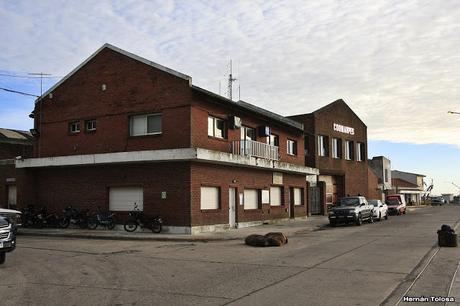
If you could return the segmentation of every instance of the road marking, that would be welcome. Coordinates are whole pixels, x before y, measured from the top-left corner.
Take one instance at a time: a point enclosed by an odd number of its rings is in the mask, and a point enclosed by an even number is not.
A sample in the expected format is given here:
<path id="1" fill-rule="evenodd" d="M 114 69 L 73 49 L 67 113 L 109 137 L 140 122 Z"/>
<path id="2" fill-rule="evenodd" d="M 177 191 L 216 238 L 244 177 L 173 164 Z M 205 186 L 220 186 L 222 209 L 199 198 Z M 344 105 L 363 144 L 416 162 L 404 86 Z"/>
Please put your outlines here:
<path id="1" fill-rule="evenodd" d="M 456 270 L 451 281 L 448 292 L 447 296 L 450 297 L 451 297 L 451 293 L 454 282 L 455 282 L 456 276 L 460 267 L 460 260 L 457 266 Z M 444 304 L 445 306 L 449 304 L 448 303 L 447 300 Z"/>
<path id="2" fill-rule="evenodd" d="M 436 251 L 435 251 L 426 264 L 423 268 L 418 274 L 412 282 L 411 284 L 401 296 L 395 306 L 398 306 L 406 295 L 412 288 L 421 276 L 425 271 L 434 258 L 440 250 L 440 247 L 437 247 Z M 454 230 L 457 229 L 458 225 L 460 224 L 460 220 L 457 220 L 457 221 L 454 226 Z M 456 274 L 458 269 L 458 265 L 455 273 Z M 449 288 L 449 292 L 450 294 L 450 290 Z M 451 285 L 452 287 L 452 282 Z"/>
<path id="3" fill-rule="evenodd" d="M 395 306 L 399 305 L 406 294 L 410 291 L 420 277 L 427 268 L 439 251 L 441 249 L 438 247 L 437 249 L 431 257 L 424 267 L 418 274 L 411 284 L 407 289 L 402 295 L 399 299 Z"/>

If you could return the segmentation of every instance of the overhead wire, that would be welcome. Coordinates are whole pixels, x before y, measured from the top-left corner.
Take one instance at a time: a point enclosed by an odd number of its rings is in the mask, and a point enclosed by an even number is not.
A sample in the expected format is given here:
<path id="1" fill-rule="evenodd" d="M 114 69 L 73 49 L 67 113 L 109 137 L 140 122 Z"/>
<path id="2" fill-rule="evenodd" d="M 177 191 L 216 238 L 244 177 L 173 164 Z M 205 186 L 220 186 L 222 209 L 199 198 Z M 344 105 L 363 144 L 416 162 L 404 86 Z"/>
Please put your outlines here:
<path id="1" fill-rule="evenodd" d="M 40 96 L 28 93 L 23 92 L 10 89 L 2 87 L 0 87 L 0 91 L 1 90 L 8 92 L 19 94 L 27 96 L 40 97 Z"/>

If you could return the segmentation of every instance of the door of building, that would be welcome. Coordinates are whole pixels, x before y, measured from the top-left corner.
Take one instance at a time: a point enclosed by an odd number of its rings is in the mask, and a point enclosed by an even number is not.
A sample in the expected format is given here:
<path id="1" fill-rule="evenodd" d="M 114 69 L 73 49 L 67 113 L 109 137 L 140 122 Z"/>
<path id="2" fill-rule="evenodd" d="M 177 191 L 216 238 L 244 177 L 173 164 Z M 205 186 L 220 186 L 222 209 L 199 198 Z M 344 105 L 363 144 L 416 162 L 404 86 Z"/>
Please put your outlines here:
<path id="1" fill-rule="evenodd" d="M 143 211 L 143 188 L 136 186 L 129 187 L 110 187 L 109 192 L 109 211 L 132 211 L 136 205 L 138 210 Z"/>
<path id="2" fill-rule="evenodd" d="M 15 185 L 9 185 L 7 186 L 8 190 L 8 208 L 16 208 L 17 200 L 17 189 Z"/>
<path id="3" fill-rule="evenodd" d="M 308 195 L 309 195 L 310 210 L 311 214 L 321 214 L 321 192 L 320 187 L 311 187 L 310 186 Z"/>
<path id="4" fill-rule="evenodd" d="M 232 187 L 230 187 L 229 190 L 229 224 L 230 228 L 235 228 L 236 226 L 236 188 Z"/>

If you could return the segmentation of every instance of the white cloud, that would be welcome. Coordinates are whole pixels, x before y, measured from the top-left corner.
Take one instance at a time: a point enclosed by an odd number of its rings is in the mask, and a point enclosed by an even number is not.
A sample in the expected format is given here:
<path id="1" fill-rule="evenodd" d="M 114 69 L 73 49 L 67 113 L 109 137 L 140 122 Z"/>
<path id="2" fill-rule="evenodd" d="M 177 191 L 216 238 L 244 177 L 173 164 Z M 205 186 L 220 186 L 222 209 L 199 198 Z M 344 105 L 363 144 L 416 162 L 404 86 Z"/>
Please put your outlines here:
<path id="1" fill-rule="evenodd" d="M 0 64 L 0 69 L 15 71 L 43 71 L 61 75 L 70 71 L 105 42 L 109 42 L 127 50 L 192 76 L 195 84 L 217 92 L 219 79 L 223 81 L 227 63 L 231 57 L 240 68 L 241 92 L 244 100 L 286 115 L 312 111 L 338 98 L 344 98 L 368 126 L 369 137 L 375 139 L 421 143 L 446 143 L 458 145 L 460 141 L 460 116 L 448 116 L 447 110 L 460 110 L 458 85 L 460 81 L 460 42 L 458 35 L 460 28 L 460 3 L 454 0 L 434 1 L 375 1 L 371 2 L 330 0 L 329 1 L 115 1 L 40 1 L 31 6 L 29 1 L 0 2 Z"/>

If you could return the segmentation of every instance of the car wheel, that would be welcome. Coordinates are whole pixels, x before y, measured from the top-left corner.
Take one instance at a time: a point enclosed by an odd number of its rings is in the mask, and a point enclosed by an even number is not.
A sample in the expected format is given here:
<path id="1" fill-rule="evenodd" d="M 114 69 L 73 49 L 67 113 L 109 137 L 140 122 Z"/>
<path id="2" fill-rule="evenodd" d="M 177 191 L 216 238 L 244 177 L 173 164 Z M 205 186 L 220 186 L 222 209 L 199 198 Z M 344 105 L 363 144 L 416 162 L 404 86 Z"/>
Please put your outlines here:
<path id="1" fill-rule="evenodd" d="M 330 226 L 332 227 L 336 227 L 337 223 L 335 222 L 330 222 Z"/>
<path id="2" fill-rule="evenodd" d="M 381 221 L 382 217 L 380 212 L 379 214 L 378 221 Z"/>
<path id="3" fill-rule="evenodd" d="M 385 220 L 388 220 L 388 212 L 386 212 L 385 216 Z"/>
<path id="4" fill-rule="evenodd" d="M 374 219 L 373 212 L 370 216 L 369 221 L 369 223 L 374 223 Z"/>
<path id="5" fill-rule="evenodd" d="M 406 209 L 404 209 L 403 212 L 403 214 L 406 214 Z"/>
<path id="6" fill-rule="evenodd" d="M 4 252 L 0 252 L 0 264 L 4 264 L 6 260 L 6 253 Z"/>
<path id="7" fill-rule="evenodd" d="M 359 214 L 355 223 L 358 227 L 359 226 L 362 225 L 363 219 L 362 221 L 362 216 L 360 215 Z"/>

